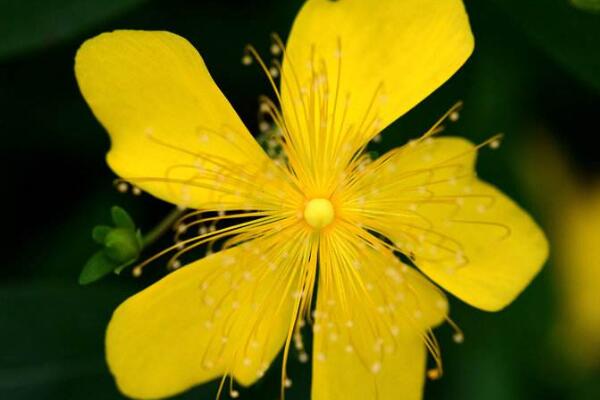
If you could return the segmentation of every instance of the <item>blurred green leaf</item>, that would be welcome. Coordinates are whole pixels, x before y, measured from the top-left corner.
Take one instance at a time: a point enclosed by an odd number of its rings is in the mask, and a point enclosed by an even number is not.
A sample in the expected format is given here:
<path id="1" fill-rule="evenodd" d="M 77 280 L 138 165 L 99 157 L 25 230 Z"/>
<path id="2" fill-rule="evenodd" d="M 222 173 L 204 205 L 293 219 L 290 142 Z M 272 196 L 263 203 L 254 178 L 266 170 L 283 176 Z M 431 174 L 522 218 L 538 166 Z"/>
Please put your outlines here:
<path id="1" fill-rule="evenodd" d="M 103 250 L 101 250 L 94 254 L 86 263 L 79 277 L 79 284 L 84 285 L 94 282 L 109 274 L 119 267 L 119 264 L 111 259 Z"/>
<path id="2" fill-rule="evenodd" d="M 145 1 L 143 0 L 3 0 L 0 5 L 0 60 L 30 51 L 56 44 L 58 42 L 80 33 L 111 18 L 118 16 L 126 12 Z"/>
<path id="3" fill-rule="evenodd" d="M 600 10 L 600 0 L 571 0 L 574 6 L 583 10 L 595 12 L 599 12 Z"/>
<path id="4" fill-rule="evenodd" d="M 599 49 L 600 39 L 600 15 L 582 13 L 571 6 L 567 0 L 487 0 L 498 5 L 504 12 L 506 16 L 514 21 L 530 38 L 534 44 L 538 46 L 561 65 L 582 81 L 600 91 L 600 53 Z"/>
<path id="5" fill-rule="evenodd" d="M 0 356 L 0 399 L 51 399 L 55 398 L 70 399 L 112 399 L 123 398 L 118 395 L 104 362 L 103 347 L 104 330 L 113 309 L 131 292 L 122 285 L 106 285 L 102 287 L 82 288 L 73 283 L 68 284 L 55 279 L 17 284 L 3 283 L 0 287 L 0 303 L 2 307 L 0 314 L 0 341 L 4 344 Z"/>

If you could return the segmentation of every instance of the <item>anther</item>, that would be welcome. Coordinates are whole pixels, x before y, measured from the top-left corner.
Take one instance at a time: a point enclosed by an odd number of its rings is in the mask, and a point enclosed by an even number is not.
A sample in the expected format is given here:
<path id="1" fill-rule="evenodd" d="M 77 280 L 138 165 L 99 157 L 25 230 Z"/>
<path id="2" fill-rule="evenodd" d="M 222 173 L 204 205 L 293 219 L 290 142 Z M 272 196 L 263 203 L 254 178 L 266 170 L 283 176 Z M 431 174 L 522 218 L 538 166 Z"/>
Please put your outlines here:
<path id="1" fill-rule="evenodd" d="M 440 378 L 441 377 L 441 373 L 439 369 L 437 368 L 432 368 L 434 369 L 429 369 L 427 372 L 427 377 L 432 380 L 436 380 Z"/>
<path id="2" fill-rule="evenodd" d="M 382 366 L 380 362 L 376 362 L 372 364 L 371 368 L 371 372 L 374 374 L 378 374 L 381 370 Z"/>
<path id="3" fill-rule="evenodd" d="M 248 66 L 252 64 L 253 63 L 253 59 L 252 58 L 249 54 L 245 54 L 242 58 L 241 61 L 243 65 Z"/>
<path id="4" fill-rule="evenodd" d="M 464 335 L 460 332 L 455 332 L 452 337 L 454 342 L 458 344 L 460 344 L 464 342 Z"/>
<path id="5" fill-rule="evenodd" d="M 262 113 L 268 113 L 270 110 L 270 108 L 268 104 L 266 103 L 261 103 L 259 107 L 259 111 Z"/>
<path id="6" fill-rule="evenodd" d="M 269 130 L 271 126 L 268 122 L 264 121 L 263 121 L 259 123 L 259 129 L 261 132 L 265 132 Z"/>
<path id="7" fill-rule="evenodd" d="M 270 48 L 270 51 L 272 55 L 276 56 L 280 54 L 281 54 L 282 49 L 280 48 L 278 44 L 274 43 L 273 43 Z"/>
<path id="8" fill-rule="evenodd" d="M 119 192 L 121 193 L 125 193 L 128 191 L 129 185 L 125 182 L 119 182 L 116 187 Z"/>

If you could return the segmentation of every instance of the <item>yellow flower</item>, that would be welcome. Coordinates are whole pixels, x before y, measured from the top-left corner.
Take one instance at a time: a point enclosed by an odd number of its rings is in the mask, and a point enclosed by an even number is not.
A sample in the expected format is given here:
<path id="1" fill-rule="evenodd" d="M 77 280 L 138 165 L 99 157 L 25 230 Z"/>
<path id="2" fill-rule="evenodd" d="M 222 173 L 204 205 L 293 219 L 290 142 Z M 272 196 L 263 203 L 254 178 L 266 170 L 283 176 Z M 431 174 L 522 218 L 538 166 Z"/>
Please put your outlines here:
<path id="1" fill-rule="evenodd" d="M 549 133 L 543 130 L 531 139 L 524 147 L 526 151 L 523 155 L 522 168 L 528 172 L 522 176 L 531 196 L 545 213 L 546 224 L 551 232 L 550 239 L 553 244 L 554 254 L 552 271 L 557 297 L 557 313 L 553 344 L 555 352 L 580 376 L 586 372 L 592 372 L 600 366 L 600 303 L 597 298 L 600 291 L 600 253 L 598 249 L 598 239 L 600 235 L 600 176 L 585 177 L 571 161 L 563 146 Z"/>
<path id="2" fill-rule="evenodd" d="M 557 281 L 560 293 L 560 338 L 559 349 L 584 370 L 600 366 L 600 306 L 597 295 L 600 291 L 600 253 L 598 249 L 598 238 L 600 238 L 600 183 L 589 187 L 573 187 L 574 191 L 562 196 L 559 209 L 555 210 L 554 223 L 557 229 L 556 243 L 557 247 Z"/>
<path id="3" fill-rule="evenodd" d="M 314 333 L 312 399 L 420 399 L 424 381 L 427 347 L 438 362 L 440 355 L 429 330 L 447 317 L 447 303 L 443 294 L 418 271 L 396 256 L 400 253 L 410 258 L 426 276 L 467 303 L 485 310 L 498 310 L 513 300 L 538 272 L 548 253 L 544 235 L 526 213 L 492 186 L 477 179 L 474 170 L 477 147 L 460 138 L 433 138 L 437 125 L 424 136 L 371 162 L 363 150 L 373 137 L 441 85 L 466 61 L 474 45 L 466 13 L 461 0 L 339 0 L 308 0 L 297 17 L 286 47 L 274 36 L 273 53 L 282 53 L 282 64 L 265 65 L 250 46 L 245 62 L 255 59 L 269 75 L 282 77 L 279 87 L 271 80 L 278 102 L 262 99 L 260 108 L 279 129 L 278 140 L 286 158 L 272 161 L 255 141 L 212 80 L 199 54 L 185 39 L 167 32 L 119 31 L 103 34 L 86 42 L 77 53 L 75 69 L 82 94 L 113 140 L 107 162 L 118 175 L 164 201 L 210 213 L 202 221 L 186 220 L 182 230 L 195 229 L 200 222 L 231 220 L 230 224 L 182 241 L 174 248 L 178 255 L 209 242 L 221 241 L 223 250 L 178 270 L 122 304 L 114 313 L 106 335 L 107 362 L 122 392 L 136 398 L 163 398 L 220 376 L 228 376 L 245 386 L 259 379 L 283 346 L 285 367 L 291 345 L 295 345 L 303 361 L 307 358 L 302 341 L 303 325 L 310 323 Z"/>

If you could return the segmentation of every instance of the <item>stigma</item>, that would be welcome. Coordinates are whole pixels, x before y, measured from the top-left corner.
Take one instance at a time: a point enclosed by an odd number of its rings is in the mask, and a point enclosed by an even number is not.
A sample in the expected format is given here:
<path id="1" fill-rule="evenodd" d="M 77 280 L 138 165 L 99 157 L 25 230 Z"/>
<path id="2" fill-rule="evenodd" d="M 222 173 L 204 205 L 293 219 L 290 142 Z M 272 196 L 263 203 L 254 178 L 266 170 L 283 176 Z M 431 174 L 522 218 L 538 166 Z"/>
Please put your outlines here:
<path id="1" fill-rule="evenodd" d="M 335 215 L 334 208 L 330 200 L 322 198 L 315 198 L 310 200 L 306 203 L 303 216 L 308 225 L 315 229 L 321 229 L 329 225 L 334 219 Z"/>

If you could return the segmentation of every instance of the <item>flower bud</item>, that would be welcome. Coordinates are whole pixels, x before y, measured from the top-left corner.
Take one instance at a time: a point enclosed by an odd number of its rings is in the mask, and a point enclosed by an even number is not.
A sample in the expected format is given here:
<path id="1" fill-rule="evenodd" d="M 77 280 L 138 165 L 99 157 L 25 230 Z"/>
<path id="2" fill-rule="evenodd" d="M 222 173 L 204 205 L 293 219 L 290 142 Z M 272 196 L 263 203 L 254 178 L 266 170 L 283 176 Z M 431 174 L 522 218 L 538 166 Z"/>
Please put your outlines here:
<path id="1" fill-rule="evenodd" d="M 135 259 L 139 257 L 141 250 L 141 244 L 138 236 L 135 231 L 124 228 L 116 228 L 108 232 L 104 241 L 105 251 L 109 258 L 118 263 L 124 263 Z"/>

